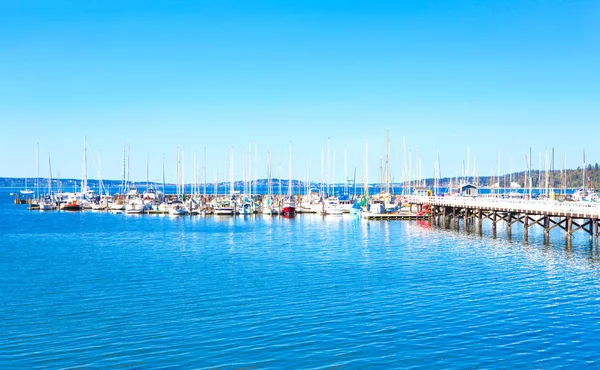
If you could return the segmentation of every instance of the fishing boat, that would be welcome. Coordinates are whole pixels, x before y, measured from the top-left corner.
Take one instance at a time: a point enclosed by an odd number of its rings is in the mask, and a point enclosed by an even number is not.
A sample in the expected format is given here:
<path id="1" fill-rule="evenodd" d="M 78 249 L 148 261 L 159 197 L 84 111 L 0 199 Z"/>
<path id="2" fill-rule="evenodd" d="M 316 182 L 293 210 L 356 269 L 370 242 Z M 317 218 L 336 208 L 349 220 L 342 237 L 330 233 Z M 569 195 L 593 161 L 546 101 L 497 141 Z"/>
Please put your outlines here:
<path id="1" fill-rule="evenodd" d="M 60 209 L 66 211 L 81 211 L 83 208 L 82 204 L 75 193 L 65 193 L 66 197 L 67 197 L 65 202 L 60 204 Z"/>

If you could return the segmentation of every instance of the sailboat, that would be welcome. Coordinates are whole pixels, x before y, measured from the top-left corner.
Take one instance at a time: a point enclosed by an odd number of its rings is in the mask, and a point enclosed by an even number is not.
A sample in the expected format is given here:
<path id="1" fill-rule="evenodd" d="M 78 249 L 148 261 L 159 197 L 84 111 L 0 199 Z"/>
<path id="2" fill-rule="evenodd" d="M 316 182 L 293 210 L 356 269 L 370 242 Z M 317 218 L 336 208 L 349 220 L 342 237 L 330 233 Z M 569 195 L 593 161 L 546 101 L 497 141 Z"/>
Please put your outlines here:
<path id="1" fill-rule="evenodd" d="M 32 195 L 34 192 L 34 190 L 30 189 L 28 189 L 27 184 L 28 181 L 27 174 L 25 176 L 25 189 L 20 190 L 20 193 L 23 195 Z"/>
<path id="2" fill-rule="evenodd" d="M 292 181 L 292 145 L 290 141 L 289 174 L 288 194 L 284 200 L 283 207 L 283 215 L 286 216 L 291 217 L 295 216 L 296 210 L 296 202 L 292 194 L 292 188 L 293 190 Z"/>
<path id="3" fill-rule="evenodd" d="M 40 211 L 41 210 L 55 210 L 57 206 L 52 194 L 52 181 L 50 155 L 49 158 L 49 163 L 48 161 L 49 166 L 48 187 L 48 193 L 45 197 L 41 199 L 39 206 Z"/>
<path id="4" fill-rule="evenodd" d="M 271 153 L 269 150 L 268 170 L 268 174 L 267 193 L 266 197 L 263 197 L 261 205 L 261 209 L 262 213 L 266 215 L 270 215 L 277 214 L 277 210 L 275 209 L 273 204 L 272 189 L 272 160 Z"/>

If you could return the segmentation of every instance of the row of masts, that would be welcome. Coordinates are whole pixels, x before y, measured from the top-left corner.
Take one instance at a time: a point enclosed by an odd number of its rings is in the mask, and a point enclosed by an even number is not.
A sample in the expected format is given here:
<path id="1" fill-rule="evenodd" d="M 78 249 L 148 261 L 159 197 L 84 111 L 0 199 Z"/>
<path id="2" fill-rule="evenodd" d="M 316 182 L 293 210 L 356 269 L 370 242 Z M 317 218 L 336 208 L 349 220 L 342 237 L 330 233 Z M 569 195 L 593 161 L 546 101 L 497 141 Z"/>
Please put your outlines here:
<path id="1" fill-rule="evenodd" d="M 408 195 L 411 189 L 422 186 L 432 186 L 435 196 L 442 187 L 451 188 L 470 183 L 479 185 L 479 179 L 476 158 L 471 162 L 470 148 L 467 148 L 466 166 L 463 160 L 461 173 L 449 178 L 446 184 L 442 184 L 439 150 L 436 154 L 432 182 L 427 183 L 422 169 L 422 161 L 417 150 L 414 159 L 412 151 L 407 152 L 405 136 L 403 140 L 402 195 Z M 248 150 L 243 152 L 243 194 L 258 194 L 257 146 L 250 144 Z M 554 150 L 547 149 L 543 160 L 540 151 L 537 175 L 537 189 L 543 189 L 546 196 L 555 188 L 550 183 L 550 172 L 554 173 Z M 321 184 L 319 190 L 321 194 L 331 194 L 334 188 L 335 165 L 331 166 L 331 155 L 330 140 L 328 137 L 326 158 L 324 146 L 321 151 Z M 513 158 L 509 158 L 508 173 L 504 167 L 504 175 L 501 174 L 501 154 L 498 148 L 496 171 L 496 176 L 492 176 L 489 186 L 497 190 L 511 188 L 522 179 L 513 178 L 512 166 Z M 207 184 L 207 153 L 204 147 L 204 165 L 200 167 L 197 162 L 196 151 L 193 152 L 193 177 L 190 183 L 192 194 L 206 194 Z M 380 160 L 379 177 L 379 192 L 390 194 L 391 175 L 389 134 L 386 130 L 385 145 L 385 158 Z M 185 150 L 177 147 L 177 182 L 176 193 L 181 196 L 186 191 L 185 167 Z M 123 149 L 123 165 L 122 182 L 118 192 L 124 193 L 131 186 L 130 171 L 130 162 L 131 154 L 130 147 L 124 144 Z M 226 148 L 225 165 L 225 178 L 229 180 L 229 193 L 233 194 L 235 190 L 234 148 Z M 525 155 L 525 163 L 526 167 L 520 187 L 529 189 L 530 194 L 534 186 L 533 176 L 536 171 L 532 169 L 532 156 L 531 149 Z M 369 196 L 369 146 L 366 140 L 365 149 L 363 185 L 365 195 Z M 84 137 L 84 156 L 81 189 L 88 189 L 87 155 L 88 145 Z M 348 195 L 350 181 L 348 177 L 347 150 L 344 146 L 344 172 L 343 193 Z M 566 192 L 567 187 L 566 178 L 567 158 L 565 154 L 560 173 L 560 190 Z M 268 192 L 272 193 L 273 162 L 271 150 L 268 154 Z M 35 184 L 36 194 L 40 194 L 39 157 L 39 144 L 36 144 L 36 179 Z M 590 179 L 586 177 L 587 164 L 584 151 L 581 188 L 591 187 Z M 102 184 L 100 152 L 98 150 L 97 161 L 99 189 L 101 194 L 108 191 Z M 289 170 L 288 191 L 292 190 L 292 142 L 289 144 Z M 309 179 L 311 160 L 306 163 L 305 192 L 310 192 L 312 188 Z M 48 191 L 51 191 L 52 181 L 51 160 L 48 156 Z M 150 186 L 149 169 L 149 159 L 146 155 L 146 187 Z M 219 172 L 215 170 L 215 190 L 219 187 Z M 162 175 L 163 189 L 165 184 L 165 162 L 163 153 L 163 168 Z M 333 151 L 333 163 L 336 164 L 336 151 Z M 281 181 L 278 181 L 279 192 L 281 196 Z M 279 180 L 281 180 L 281 165 L 279 165 Z M 352 183 L 356 189 L 356 174 Z M 495 172 L 492 164 L 490 172 Z"/>

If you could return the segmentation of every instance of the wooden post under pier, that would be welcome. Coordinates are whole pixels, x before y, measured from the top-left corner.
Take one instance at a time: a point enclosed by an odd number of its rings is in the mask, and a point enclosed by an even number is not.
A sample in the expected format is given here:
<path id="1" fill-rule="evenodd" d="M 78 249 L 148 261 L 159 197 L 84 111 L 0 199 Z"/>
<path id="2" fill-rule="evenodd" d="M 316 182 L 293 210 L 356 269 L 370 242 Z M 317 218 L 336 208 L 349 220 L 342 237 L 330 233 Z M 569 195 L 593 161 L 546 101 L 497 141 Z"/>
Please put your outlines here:
<path id="1" fill-rule="evenodd" d="M 528 238 L 529 222 L 529 215 L 525 213 L 523 223 L 524 224 L 523 229 L 524 242 L 528 242 Z"/>

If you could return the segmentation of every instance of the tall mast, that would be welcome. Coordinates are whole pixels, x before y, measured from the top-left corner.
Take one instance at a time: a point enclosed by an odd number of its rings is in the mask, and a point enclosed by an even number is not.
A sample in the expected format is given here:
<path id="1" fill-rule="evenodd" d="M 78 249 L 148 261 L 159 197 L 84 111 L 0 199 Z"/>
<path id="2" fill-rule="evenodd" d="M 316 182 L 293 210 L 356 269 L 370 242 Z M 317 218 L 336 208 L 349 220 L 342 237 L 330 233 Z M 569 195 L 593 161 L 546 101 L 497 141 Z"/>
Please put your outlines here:
<path id="1" fill-rule="evenodd" d="M 368 173 L 368 140 L 366 140 L 365 149 L 365 188 L 364 193 L 366 198 L 368 198 L 369 194 L 369 190 Z"/>
<path id="2" fill-rule="evenodd" d="M 411 192 L 413 175 L 412 170 L 412 150 L 409 150 L 409 154 L 408 159 L 409 157 L 408 166 L 408 186 L 407 193 L 409 196 Z"/>
<path id="3" fill-rule="evenodd" d="M 291 198 L 293 192 L 292 191 L 292 143 L 290 140 L 289 155 L 289 179 L 288 190 L 288 194 Z"/>
<path id="4" fill-rule="evenodd" d="M 247 181 L 247 170 L 248 162 L 247 164 L 248 158 L 248 156 L 246 152 L 245 151 L 243 158 L 243 162 L 244 166 L 243 171 L 243 193 L 245 198 L 247 195 L 248 190 Z"/>
<path id="5" fill-rule="evenodd" d="M 406 138 L 407 137 L 403 136 L 403 172 L 402 176 L 403 186 L 403 192 L 402 190 L 403 195 L 407 195 L 406 189 L 407 175 L 407 164 L 406 145 Z"/>
<path id="6" fill-rule="evenodd" d="M 386 130 L 386 155 L 385 172 L 386 190 L 386 194 L 389 194 L 389 146 L 389 141 L 388 130 Z"/>
<path id="7" fill-rule="evenodd" d="M 322 146 L 321 165 L 321 195 L 324 195 L 325 191 L 324 168 L 324 149 Z"/>
<path id="8" fill-rule="evenodd" d="M 333 159 L 332 176 L 332 193 L 335 194 L 335 168 L 336 156 L 336 152 L 334 149 L 333 154 Z"/>
<path id="9" fill-rule="evenodd" d="M 50 153 L 48 156 L 48 166 L 49 170 L 48 181 L 48 192 L 51 197 L 52 193 L 52 175 L 51 164 Z"/>
<path id="10" fill-rule="evenodd" d="M 180 163 L 180 149 L 178 145 L 177 150 L 177 177 L 176 194 L 178 199 L 179 199 L 181 192 L 181 182 Z"/>
<path id="11" fill-rule="evenodd" d="M 100 150 L 98 150 L 98 193 L 101 197 L 102 195 L 102 188 L 103 188 L 101 172 L 101 163 Z"/>
<path id="12" fill-rule="evenodd" d="M 282 192 L 281 175 L 281 165 L 279 162 L 278 169 L 278 194 L 281 198 Z"/>
<path id="13" fill-rule="evenodd" d="M 127 172 L 126 187 L 129 188 L 130 184 L 130 147 L 128 144 L 127 149 Z"/>
<path id="14" fill-rule="evenodd" d="M 87 190 L 87 147 L 86 143 L 87 139 L 84 135 L 84 158 L 83 169 L 82 188 L 82 192 L 85 198 L 85 193 Z"/>
<path id="15" fill-rule="evenodd" d="M 206 164 L 207 162 L 206 147 L 204 147 L 204 188 L 203 195 L 206 196 L 207 178 L 207 166 Z"/>
<path id="16" fill-rule="evenodd" d="M 40 195 L 39 190 L 39 143 L 36 143 L 36 173 L 35 192 L 35 196 L 39 198 Z"/>
<path id="17" fill-rule="evenodd" d="M 349 178 L 348 180 L 347 165 L 347 149 L 345 145 L 344 148 L 344 191 L 345 195 L 348 195 L 348 184 Z"/>
<path id="18" fill-rule="evenodd" d="M 146 191 L 149 187 L 149 156 L 147 152 L 146 159 Z"/>
<path id="19" fill-rule="evenodd" d="M 254 171 L 254 194 L 257 195 L 258 195 L 258 175 L 257 169 L 258 167 L 257 162 L 258 164 L 257 157 L 257 145 L 255 141 L 254 146 Z"/>
<path id="20" fill-rule="evenodd" d="M 328 138 L 327 149 L 327 166 L 326 170 L 327 178 L 327 193 L 329 196 L 330 192 L 330 168 L 330 138 Z"/>
<path id="21" fill-rule="evenodd" d="M 125 189 L 126 173 L 126 144 L 124 141 L 123 150 L 123 165 L 122 182 L 120 192 L 121 190 L 121 194 L 125 193 Z"/>
<path id="22" fill-rule="evenodd" d="M 230 162 L 230 194 L 234 194 L 235 189 L 234 188 L 234 147 L 232 147 L 230 153 L 231 157 Z"/>
<path id="23" fill-rule="evenodd" d="M 194 183 L 193 187 L 192 192 L 193 195 L 197 195 L 198 189 L 198 175 L 196 159 L 196 151 L 194 148 L 193 153 L 193 175 Z"/>
<path id="24" fill-rule="evenodd" d="M 272 177 L 272 153 L 269 149 L 268 156 L 268 162 L 269 160 L 268 167 L 268 194 L 270 198 L 272 194 L 272 188 L 273 184 Z"/>
<path id="25" fill-rule="evenodd" d="M 165 156 L 163 152 L 162 157 L 162 188 L 163 198 L 165 194 Z"/>

